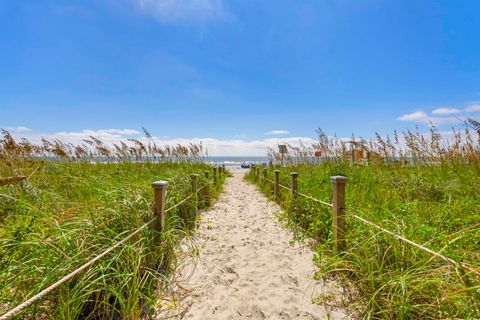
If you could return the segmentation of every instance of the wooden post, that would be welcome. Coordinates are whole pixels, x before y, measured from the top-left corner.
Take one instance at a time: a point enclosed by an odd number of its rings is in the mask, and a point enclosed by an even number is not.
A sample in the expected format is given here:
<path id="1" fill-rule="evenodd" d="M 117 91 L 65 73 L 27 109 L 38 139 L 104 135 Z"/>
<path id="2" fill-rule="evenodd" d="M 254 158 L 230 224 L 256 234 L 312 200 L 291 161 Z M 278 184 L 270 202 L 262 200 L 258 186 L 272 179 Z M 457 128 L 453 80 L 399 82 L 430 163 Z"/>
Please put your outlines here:
<path id="1" fill-rule="evenodd" d="M 255 169 L 255 181 L 258 182 L 259 178 L 259 169 L 261 168 L 257 167 Z"/>
<path id="2" fill-rule="evenodd" d="M 343 176 L 332 176 L 331 179 L 333 187 L 333 202 L 332 200 L 333 208 L 333 235 L 334 243 L 336 250 L 340 251 L 345 248 L 345 240 L 344 236 L 345 232 L 345 214 L 343 210 L 345 209 L 345 187 L 347 180 L 347 178 Z"/>
<path id="3" fill-rule="evenodd" d="M 198 210 L 198 181 L 199 175 L 197 174 L 191 174 L 192 192 L 194 201 L 195 209 L 193 213 L 194 214 L 188 214 L 189 217 L 187 225 L 188 225 L 190 229 L 195 227 L 197 208 Z"/>
<path id="4" fill-rule="evenodd" d="M 213 180 L 214 184 L 217 184 L 217 167 L 214 167 L 213 170 Z"/>
<path id="5" fill-rule="evenodd" d="M 291 177 L 291 180 L 292 198 L 296 198 L 297 196 L 297 190 L 298 186 L 297 182 L 298 174 L 297 172 L 292 172 L 290 173 Z"/>
<path id="6" fill-rule="evenodd" d="M 351 164 L 354 165 L 355 163 L 355 150 L 354 141 L 352 141 L 351 144 Z"/>
<path id="7" fill-rule="evenodd" d="M 154 191 L 154 213 L 157 217 L 155 225 L 155 229 L 160 232 L 164 230 L 165 226 L 165 212 L 166 192 L 168 185 L 168 181 L 157 181 L 152 184 Z"/>
<path id="8" fill-rule="evenodd" d="M 195 204 L 195 208 L 197 208 L 197 197 L 198 185 L 198 181 L 199 175 L 197 174 L 191 174 L 190 177 L 191 177 L 192 189 L 192 194 L 194 194 Z"/>
<path id="9" fill-rule="evenodd" d="M 279 145 L 279 152 L 281 155 L 281 166 L 284 167 L 285 167 L 285 154 L 288 152 L 287 147 L 286 145 Z"/>
<path id="10" fill-rule="evenodd" d="M 222 166 L 222 172 L 225 177 L 225 174 L 226 168 L 224 163 Z"/>
<path id="11" fill-rule="evenodd" d="M 265 182 L 266 182 L 267 176 L 267 168 L 263 168 L 263 177 Z"/>
<path id="12" fill-rule="evenodd" d="M 279 170 L 275 170 L 274 173 L 274 196 L 276 200 L 278 200 L 279 194 L 279 180 L 280 172 Z"/>
<path id="13" fill-rule="evenodd" d="M 209 180 L 210 174 L 211 173 L 207 170 L 203 173 L 205 174 L 205 178 L 208 180 Z"/>

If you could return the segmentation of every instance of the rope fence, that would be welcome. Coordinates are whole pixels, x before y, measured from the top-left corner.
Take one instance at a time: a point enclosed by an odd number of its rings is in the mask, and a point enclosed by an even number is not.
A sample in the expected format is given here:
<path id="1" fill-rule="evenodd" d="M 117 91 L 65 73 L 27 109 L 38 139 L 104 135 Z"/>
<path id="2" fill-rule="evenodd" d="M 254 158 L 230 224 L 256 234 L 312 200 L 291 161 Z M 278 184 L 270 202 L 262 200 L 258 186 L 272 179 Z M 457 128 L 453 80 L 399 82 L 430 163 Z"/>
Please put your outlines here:
<path id="1" fill-rule="evenodd" d="M 324 201 L 317 199 L 305 194 L 298 192 L 297 193 L 297 194 L 304 197 L 305 198 L 318 203 L 329 207 L 332 208 L 333 208 L 333 205 Z"/>
<path id="2" fill-rule="evenodd" d="M 122 239 L 106 249 L 102 252 L 70 273 L 51 285 L 15 307 L 9 311 L 0 316 L 0 320 L 7 320 L 17 315 L 35 302 L 40 300 L 59 287 L 87 269 L 116 249 L 124 244 L 143 230 L 157 221 L 155 229 L 161 233 L 165 227 L 165 214 L 177 208 L 189 200 L 197 196 L 200 191 L 207 187 L 205 185 L 198 189 L 198 174 L 191 174 L 192 192 L 185 198 L 176 204 L 165 210 L 166 196 L 166 190 L 168 186 L 168 181 L 157 181 L 152 184 L 154 191 L 154 217 Z M 213 182 L 215 185 L 225 172 L 225 168 L 219 167 L 218 172 L 218 178 L 216 168 L 214 168 L 214 176 Z M 205 171 L 205 176 L 209 181 L 209 171 Z M 195 209 L 197 206 L 198 199 L 195 198 Z"/>
<path id="3" fill-rule="evenodd" d="M 30 305 L 44 297 L 61 285 L 73 278 L 77 275 L 91 266 L 117 248 L 139 233 L 144 229 L 155 221 L 158 217 L 155 217 L 136 230 L 120 241 L 116 243 L 95 257 L 72 272 L 48 287 L 24 302 L 9 311 L 1 316 L 0 315 L 0 320 L 5 320 L 10 318 L 18 314 Z"/>
<path id="4" fill-rule="evenodd" d="M 404 237 L 386 229 L 380 226 L 349 211 L 345 209 L 343 209 L 344 212 L 355 219 L 369 225 L 374 228 L 395 238 L 409 244 L 430 254 L 440 259 L 450 263 L 454 265 L 458 268 L 459 267 L 479 276 L 480 276 L 480 272 L 472 268 L 464 263 L 460 263 L 450 258 L 445 256 L 440 253 L 430 249 L 420 244 L 418 244 Z"/>
<path id="5" fill-rule="evenodd" d="M 305 198 L 320 204 L 330 207 L 334 206 L 333 205 L 329 203 L 312 197 L 303 193 L 301 193 L 296 190 L 295 191 L 295 193 Z M 283 189 L 288 190 L 292 192 L 294 191 L 292 188 L 286 186 L 279 183 L 277 183 L 278 187 Z M 258 176 L 268 182 L 273 183 L 271 184 L 276 184 L 276 182 L 266 177 L 265 174 L 262 176 Z"/>
<path id="6" fill-rule="evenodd" d="M 297 181 L 298 173 L 294 172 L 291 173 L 291 187 L 283 186 L 279 181 L 280 170 L 274 170 L 274 180 L 268 179 L 267 174 L 267 169 L 263 167 L 263 175 L 259 174 L 260 167 L 252 167 L 255 175 L 255 181 L 258 182 L 260 178 L 273 184 L 274 194 L 274 198 L 278 199 L 279 188 L 291 191 L 293 196 L 298 195 L 315 202 L 332 208 L 333 222 L 333 234 L 334 244 L 337 250 L 344 250 L 345 244 L 345 231 L 346 233 L 345 216 L 347 215 L 378 230 L 410 245 L 417 248 L 453 265 L 457 268 L 466 270 L 471 273 L 480 276 L 480 271 L 462 262 L 458 262 L 455 260 L 395 233 L 376 224 L 360 216 L 349 211 L 345 207 L 345 185 L 348 178 L 341 176 L 335 176 L 331 177 L 333 188 L 333 203 L 329 203 L 315 198 L 309 195 L 298 192 Z"/>

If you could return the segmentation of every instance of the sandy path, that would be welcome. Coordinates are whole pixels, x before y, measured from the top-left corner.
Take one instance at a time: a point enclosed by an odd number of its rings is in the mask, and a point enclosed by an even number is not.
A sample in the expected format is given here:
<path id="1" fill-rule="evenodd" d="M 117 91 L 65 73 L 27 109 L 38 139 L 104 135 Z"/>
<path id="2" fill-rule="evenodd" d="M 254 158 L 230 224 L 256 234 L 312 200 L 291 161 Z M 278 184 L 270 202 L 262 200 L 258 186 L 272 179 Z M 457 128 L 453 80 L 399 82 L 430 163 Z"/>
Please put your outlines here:
<path id="1" fill-rule="evenodd" d="M 179 274 L 184 280 L 175 290 L 176 294 L 174 306 L 169 310 L 161 312 L 159 318 L 170 317 L 179 319 L 346 319 L 345 313 L 339 310 L 328 310 L 325 305 L 311 304 L 312 298 L 322 295 L 341 294 L 339 290 L 312 279 L 315 269 L 312 263 L 312 252 L 308 249 L 290 245 L 293 236 L 281 227 L 273 213 L 281 210 L 277 205 L 269 201 L 253 186 L 243 181 L 244 171 L 235 170 L 232 178 L 227 179 L 224 192 L 215 206 L 203 214 L 202 221 L 199 231 L 198 255 L 197 263 L 189 263 L 180 270 Z"/>

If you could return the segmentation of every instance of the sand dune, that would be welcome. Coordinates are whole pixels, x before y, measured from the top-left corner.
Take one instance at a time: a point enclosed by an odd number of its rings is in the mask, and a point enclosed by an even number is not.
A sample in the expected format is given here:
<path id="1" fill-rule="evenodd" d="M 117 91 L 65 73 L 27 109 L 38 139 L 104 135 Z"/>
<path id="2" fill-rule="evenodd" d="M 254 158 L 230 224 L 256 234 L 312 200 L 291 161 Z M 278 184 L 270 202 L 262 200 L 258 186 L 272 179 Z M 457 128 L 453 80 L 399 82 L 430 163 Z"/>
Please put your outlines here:
<path id="1" fill-rule="evenodd" d="M 159 313 L 159 319 L 167 317 L 177 319 L 347 319 L 346 313 L 341 310 L 331 310 L 324 304 L 312 304 L 312 299 L 319 296 L 341 295 L 341 289 L 312 279 L 315 269 L 312 263 L 312 253 L 309 249 L 291 245 L 292 235 L 281 226 L 275 216 L 281 209 L 275 204 L 269 201 L 253 186 L 243 181 L 244 171 L 236 170 L 233 177 L 226 180 L 226 189 L 215 206 L 203 214 L 198 241 L 198 259 L 190 259 L 180 270 L 177 280 L 183 280 L 174 288 L 170 304 L 164 304 Z"/>

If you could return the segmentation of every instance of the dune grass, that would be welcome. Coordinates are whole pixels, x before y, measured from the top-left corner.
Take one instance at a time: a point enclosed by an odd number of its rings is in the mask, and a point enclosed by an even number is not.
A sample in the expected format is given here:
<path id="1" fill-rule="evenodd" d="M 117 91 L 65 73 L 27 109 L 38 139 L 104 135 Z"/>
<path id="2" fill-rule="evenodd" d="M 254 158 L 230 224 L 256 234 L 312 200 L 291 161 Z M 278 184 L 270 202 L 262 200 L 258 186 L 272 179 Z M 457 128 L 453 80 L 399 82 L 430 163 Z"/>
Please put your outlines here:
<path id="1" fill-rule="evenodd" d="M 351 218 L 347 218 L 347 251 L 338 253 L 333 250 L 331 209 L 301 197 L 294 200 L 285 189 L 278 200 L 286 210 L 284 218 L 299 239 L 314 239 L 315 261 L 319 268 L 318 276 L 333 276 L 342 278 L 347 286 L 353 284 L 352 299 L 357 302 L 355 307 L 364 319 L 475 319 L 480 317 L 480 279 L 476 276 L 460 270 L 426 253 L 399 241 Z M 349 178 L 346 189 L 346 205 L 349 210 L 388 229 L 450 257 L 459 262 L 465 262 L 480 270 L 480 196 L 478 192 L 480 184 L 480 170 L 476 163 L 460 164 L 445 162 L 435 165 L 406 166 L 399 164 L 351 165 L 347 162 L 328 162 L 321 165 L 299 165 L 280 169 L 281 184 L 290 185 L 290 172 L 298 171 L 298 191 L 331 203 L 332 188 L 330 176 L 343 175 Z M 271 196 L 273 191 L 272 184 L 261 179 L 258 184 L 262 191 Z M 268 170 L 268 177 L 273 180 L 273 167 Z M 252 171 L 246 178 L 251 181 L 255 181 Z"/>
<path id="2" fill-rule="evenodd" d="M 17 158 L 0 159 L 0 177 L 24 175 L 29 178 L 17 183 L 0 186 L 0 314 L 30 297 L 70 272 L 151 219 L 153 194 L 151 183 L 156 180 L 167 180 L 170 184 L 167 193 L 167 208 L 177 203 L 191 193 L 190 173 L 196 173 L 200 175 L 199 183 L 198 208 L 204 208 L 210 205 L 221 190 L 221 182 L 216 186 L 204 177 L 204 170 L 212 170 L 209 166 L 199 163 L 173 162 L 157 163 L 150 162 L 138 163 L 128 161 L 119 163 L 55 160 L 44 161 L 33 158 Z M 136 237 L 49 295 L 42 301 L 26 309 L 20 318 L 62 319 L 139 319 L 152 313 L 159 293 L 168 280 L 168 274 L 174 270 L 176 263 L 173 248 L 182 239 L 189 238 L 192 231 L 189 227 L 194 216 L 195 205 L 192 199 L 168 214 L 167 225 L 159 243 L 155 230 L 147 227 Z"/>

